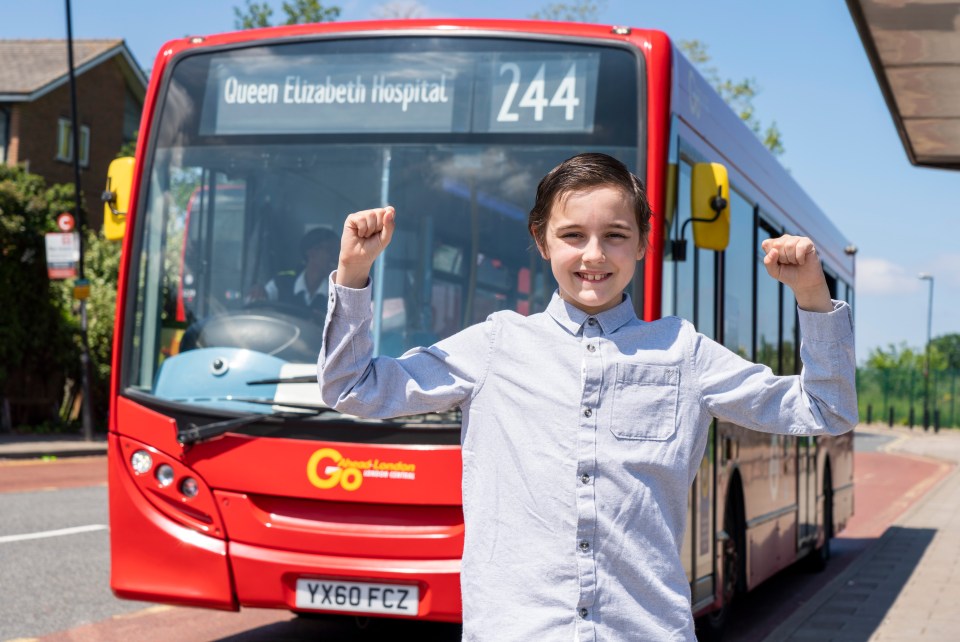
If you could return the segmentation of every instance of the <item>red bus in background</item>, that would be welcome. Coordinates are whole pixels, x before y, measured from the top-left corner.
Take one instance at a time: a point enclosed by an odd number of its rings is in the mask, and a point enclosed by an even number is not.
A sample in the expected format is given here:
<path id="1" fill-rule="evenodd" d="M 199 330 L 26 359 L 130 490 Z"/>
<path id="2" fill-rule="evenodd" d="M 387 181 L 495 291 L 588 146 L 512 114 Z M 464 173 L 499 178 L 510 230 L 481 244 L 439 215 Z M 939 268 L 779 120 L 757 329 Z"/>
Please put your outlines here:
<path id="1" fill-rule="evenodd" d="M 792 293 L 762 274 L 760 240 L 786 232 L 810 235 L 817 243 L 834 297 L 851 300 L 855 264 L 846 240 L 661 32 L 624 27 L 540 22 L 444 20 L 302 25 L 175 40 L 164 45 L 153 66 L 131 184 L 111 187 L 129 201 L 116 322 L 109 452 L 112 588 L 119 597 L 236 610 L 243 606 L 450 621 L 460 620 L 459 560 L 463 543 L 458 410 L 378 422 L 340 415 L 321 404 L 314 378 L 322 328 L 295 305 L 247 296 L 276 275 L 302 270 L 298 240 L 316 226 L 339 230 L 346 213 L 389 202 L 401 213 L 392 245 L 375 267 L 373 332 L 378 353 L 392 355 L 443 338 L 503 308 L 527 314 L 543 310 L 555 286 L 549 267 L 532 249 L 525 224 L 539 178 L 559 162 L 586 149 L 612 154 L 645 179 L 655 214 L 649 248 L 631 293 L 643 319 L 678 314 L 738 353 L 786 374 L 798 371 L 798 329 Z M 691 489 L 683 550 L 695 612 L 707 636 L 720 631 L 734 597 L 804 556 L 821 565 L 829 555 L 829 539 L 852 514 L 852 438 L 794 438 L 754 433 L 723 423 L 715 425 L 698 478 Z M 714 224 L 687 222 L 703 208 L 694 178 L 709 166 L 728 202 L 719 225 L 729 219 L 729 244 L 709 240 Z"/>

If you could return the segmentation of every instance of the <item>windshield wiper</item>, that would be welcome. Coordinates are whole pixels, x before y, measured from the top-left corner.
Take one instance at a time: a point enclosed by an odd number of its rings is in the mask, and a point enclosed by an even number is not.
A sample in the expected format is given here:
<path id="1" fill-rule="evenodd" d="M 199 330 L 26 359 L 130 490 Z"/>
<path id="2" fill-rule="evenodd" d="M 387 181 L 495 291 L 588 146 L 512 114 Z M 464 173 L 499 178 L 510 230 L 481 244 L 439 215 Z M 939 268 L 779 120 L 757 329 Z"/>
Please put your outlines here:
<path id="1" fill-rule="evenodd" d="M 311 375 L 304 375 L 281 378 L 276 378 L 246 381 L 246 385 L 264 385 L 312 383 L 317 383 L 317 374 Z"/>
<path id="2" fill-rule="evenodd" d="M 184 429 L 177 428 L 177 441 L 183 447 L 188 447 L 200 442 L 218 437 L 237 428 L 267 419 L 277 419 L 288 420 L 307 417 L 314 417 L 329 412 L 337 412 L 331 408 L 323 406 L 283 402 L 267 399 L 236 397 L 229 397 L 230 401 L 280 406 L 297 409 L 295 411 L 287 410 L 278 410 L 268 414 L 254 413 L 235 418 L 203 425 L 191 423 Z"/>

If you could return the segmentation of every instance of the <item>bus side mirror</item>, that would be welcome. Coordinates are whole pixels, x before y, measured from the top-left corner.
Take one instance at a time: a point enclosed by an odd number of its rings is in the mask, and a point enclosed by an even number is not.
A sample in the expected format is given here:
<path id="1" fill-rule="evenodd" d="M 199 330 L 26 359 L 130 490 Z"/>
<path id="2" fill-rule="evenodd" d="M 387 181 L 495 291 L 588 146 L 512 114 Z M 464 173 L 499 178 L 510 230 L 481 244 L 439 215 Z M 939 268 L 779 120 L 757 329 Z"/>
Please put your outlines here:
<path id="1" fill-rule="evenodd" d="M 730 203 L 729 180 L 726 167 L 718 163 L 698 163 L 693 166 L 691 185 L 691 215 L 693 223 L 694 245 L 699 248 L 717 251 L 725 250 L 729 242 L 730 218 Z"/>
<path id="2" fill-rule="evenodd" d="M 113 160 L 109 166 L 105 190 L 101 196 L 104 203 L 104 219 L 103 230 L 105 238 L 109 240 L 121 240 L 125 233 L 127 214 L 133 181 L 134 157 L 122 157 Z"/>

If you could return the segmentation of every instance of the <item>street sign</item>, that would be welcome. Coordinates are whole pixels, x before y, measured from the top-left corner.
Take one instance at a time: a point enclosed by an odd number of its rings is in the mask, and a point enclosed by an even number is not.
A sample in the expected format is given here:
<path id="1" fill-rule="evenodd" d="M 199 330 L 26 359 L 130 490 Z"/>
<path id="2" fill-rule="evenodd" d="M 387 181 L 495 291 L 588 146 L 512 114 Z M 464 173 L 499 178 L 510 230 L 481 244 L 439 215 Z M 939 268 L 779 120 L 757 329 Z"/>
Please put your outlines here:
<path id="1" fill-rule="evenodd" d="M 75 227 L 75 221 L 72 214 L 65 212 L 57 216 L 57 225 L 61 232 L 72 232 Z"/>
<path id="2" fill-rule="evenodd" d="M 45 242 L 48 276 L 51 280 L 75 278 L 77 276 L 80 256 L 80 240 L 78 232 L 70 232 L 66 233 L 45 233 Z"/>
<path id="3" fill-rule="evenodd" d="M 77 300 L 83 300 L 89 298 L 90 290 L 90 284 L 88 279 L 79 279 L 75 281 L 73 289 L 73 298 Z"/>

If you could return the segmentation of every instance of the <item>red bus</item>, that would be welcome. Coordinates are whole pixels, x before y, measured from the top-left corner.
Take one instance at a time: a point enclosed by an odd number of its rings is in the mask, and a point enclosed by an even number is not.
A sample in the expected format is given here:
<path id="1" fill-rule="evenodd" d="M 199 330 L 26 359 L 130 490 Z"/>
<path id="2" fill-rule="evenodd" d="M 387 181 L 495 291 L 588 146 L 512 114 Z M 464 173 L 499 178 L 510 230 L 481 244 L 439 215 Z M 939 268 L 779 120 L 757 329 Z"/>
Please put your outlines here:
<path id="1" fill-rule="evenodd" d="M 113 363 L 109 467 L 113 591 L 120 597 L 233 610 L 250 607 L 451 621 L 460 619 L 459 561 L 463 540 L 458 410 L 378 422 L 340 415 L 321 404 L 314 376 L 322 328 L 296 304 L 249 296 L 270 279 L 303 270 L 300 239 L 316 227 L 339 230 L 346 213 L 390 202 L 400 213 L 392 246 L 375 268 L 374 338 L 380 354 L 396 355 L 453 333 L 499 309 L 541 312 L 555 286 L 548 265 L 534 252 L 525 224 L 539 178 L 562 160 L 587 149 L 617 156 L 646 181 L 655 216 L 649 250 L 631 291 L 643 319 L 680 314 L 735 351 L 785 374 L 798 370 L 798 327 L 791 292 L 762 277 L 760 240 L 789 231 L 815 239 L 835 298 L 851 300 L 855 258 L 844 237 L 661 32 L 621 27 L 541 22 L 446 19 L 303 25 L 180 39 L 165 44 L 154 64 L 131 179 L 111 179 L 119 203 L 130 199 L 125 221 L 108 214 L 108 227 L 124 237 Z M 683 551 L 695 613 L 709 631 L 720 629 L 733 599 L 804 556 L 822 564 L 829 553 L 829 539 L 852 515 L 852 438 L 796 438 L 766 435 L 718 423 L 690 495 Z M 704 166 L 721 179 L 720 235 L 703 220 L 703 198 L 692 186 Z"/>

